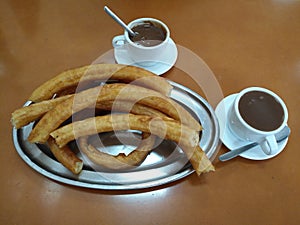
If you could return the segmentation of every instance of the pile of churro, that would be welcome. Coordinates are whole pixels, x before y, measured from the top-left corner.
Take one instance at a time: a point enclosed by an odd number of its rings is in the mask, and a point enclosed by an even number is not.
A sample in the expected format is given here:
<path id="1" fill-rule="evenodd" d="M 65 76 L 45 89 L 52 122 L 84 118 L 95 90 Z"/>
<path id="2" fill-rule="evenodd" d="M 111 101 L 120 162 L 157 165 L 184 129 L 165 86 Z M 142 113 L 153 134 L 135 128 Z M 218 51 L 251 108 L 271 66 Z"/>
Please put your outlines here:
<path id="1" fill-rule="evenodd" d="M 74 174 L 79 174 L 82 170 L 85 161 L 75 154 L 69 144 L 75 140 L 81 153 L 94 163 L 112 169 L 124 169 L 140 165 L 153 149 L 157 138 L 174 141 L 183 150 L 197 174 L 214 170 L 213 166 L 203 150 L 199 147 L 199 134 L 202 128 L 198 121 L 185 109 L 175 101 L 169 97 L 172 87 L 167 80 L 148 71 L 137 67 L 117 64 L 95 64 L 65 71 L 47 81 L 34 90 L 29 99 L 31 104 L 13 111 L 11 120 L 14 127 L 18 129 L 34 121 L 34 125 L 28 137 L 29 142 L 47 145 L 57 160 Z M 129 131 L 134 130 L 141 132 L 141 142 L 130 154 L 126 155 L 122 153 L 115 155 L 100 151 L 88 139 L 93 135 L 113 131 Z"/>

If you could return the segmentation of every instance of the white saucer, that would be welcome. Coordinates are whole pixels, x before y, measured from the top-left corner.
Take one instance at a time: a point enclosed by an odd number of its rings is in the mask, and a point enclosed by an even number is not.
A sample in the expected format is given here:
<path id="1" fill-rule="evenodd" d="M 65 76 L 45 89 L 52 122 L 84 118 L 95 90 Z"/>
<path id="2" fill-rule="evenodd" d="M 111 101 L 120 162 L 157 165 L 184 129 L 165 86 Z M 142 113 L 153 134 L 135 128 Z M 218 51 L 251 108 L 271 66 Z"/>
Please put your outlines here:
<path id="1" fill-rule="evenodd" d="M 228 112 L 233 103 L 234 100 L 237 94 L 232 94 L 223 99 L 218 105 L 215 110 L 217 118 L 218 118 L 220 127 L 220 138 L 223 143 L 228 149 L 232 150 L 241 147 L 250 143 L 251 142 L 241 140 L 230 131 L 228 125 Z M 253 148 L 241 154 L 240 155 L 240 156 L 248 159 L 257 160 L 263 160 L 272 158 L 279 154 L 281 152 L 282 152 L 286 145 L 288 141 L 288 137 L 285 140 L 278 143 L 279 147 L 277 151 L 270 155 L 268 155 L 264 154 L 260 147 L 260 146 L 253 147 Z"/>
<path id="2" fill-rule="evenodd" d="M 146 66 L 140 65 L 134 62 L 128 55 L 125 45 L 123 45 L 119 47 L 114 48 L 114 55 L 117 62 L 117 63 L 121 64 L 132 65 L 143 68 L 152 72 L 158 75 L 161 75 L 171 69 L 175 63 L 177 59 L 178 54 L 176 45 L 172 39 L 170 38 L 167 46 L 162 56 L 162 59 L 158 62 L 153 65 L 150 66 Z"/>

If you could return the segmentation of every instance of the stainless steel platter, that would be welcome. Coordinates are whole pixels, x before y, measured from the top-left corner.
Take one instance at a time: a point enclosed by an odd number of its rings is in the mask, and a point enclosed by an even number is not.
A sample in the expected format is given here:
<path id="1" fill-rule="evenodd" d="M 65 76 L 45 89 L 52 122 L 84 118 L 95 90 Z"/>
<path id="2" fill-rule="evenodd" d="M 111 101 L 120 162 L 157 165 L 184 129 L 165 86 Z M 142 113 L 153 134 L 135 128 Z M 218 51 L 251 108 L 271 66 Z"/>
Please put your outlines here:
<path id="1" fill-rule="evenodd" d="M 57 161 L 45 145 L 33 144 L 28 142 L 27 138 L 34 124 L 30 124 L 20 129 L 13 128 L 13 139 L 16 150 L 22 159 L 32 168 L 39 173 L 51 179 L 67 184 L 87 188 L 109 190 L 125 190 L 149 188 L 169 183 L 183 178 L 194 172 L 192 167 L 182 150 L 175 143 L 168 141 L 164 141 L 157 146 L 147 157 L 145 161 L 139 166 L 131 169 L 123 170 L 111 170 L 103 168 L 95 168 L 85 163 L 83 170 L 79 175 L 74 175 Z M 213 160 L 219 148 L 219 138 L 220 134 L 218 122 L 213 109 L 206 100 L 191 90 L 177 83 L 170 81 L 174 88 L 171 93 L 170 97 L 179 103 L 189 111 L 193 116 L 199 120 L 203 128 L 200 139 L 200 145 L 206 153 L 210 160 Z M 133 149 L 135 144 L 129 140 L 131 136 L 127 136 L 125 131 L 122 136 L 126 142 L 126 146 L 116 138 L 115 132 L 102 134 L 101 138 L 108 148 L 117 150 L 126 148 Z M 78 150 L 78 155 L 81 159 L 82 156 Z M 25 105 L 31 104 L 28 101 Z M 73 146 L 75 152 L 77 148 Z M 139 132 L 134 135 L 139 135 Z"/>

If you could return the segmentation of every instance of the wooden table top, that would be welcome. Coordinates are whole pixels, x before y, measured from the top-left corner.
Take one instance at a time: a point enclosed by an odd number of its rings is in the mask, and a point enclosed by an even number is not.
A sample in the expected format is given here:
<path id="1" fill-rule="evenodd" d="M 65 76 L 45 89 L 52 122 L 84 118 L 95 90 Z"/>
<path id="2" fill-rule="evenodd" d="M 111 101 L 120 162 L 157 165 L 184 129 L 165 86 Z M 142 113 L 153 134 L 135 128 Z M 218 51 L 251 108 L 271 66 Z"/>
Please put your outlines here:
<path id="1" fill-rule="evenodd" d="M 218 0 L 214 1 L 160 1 L 154 0 L 148 3 L 141 1 L 73 1 L 69 0 L 53 1 L 13 1 L 5 0 L 0 2 L 0 100 L 2 106 L 0 112 L 1 136 L 0 167 L 0 224 L 232 224 L 300 224 L 300 153 L 298 144 L 300 133 L 299 107 L 300 61 L 300 1 L 293 0 L 251 1 Z M 39 85 L 64 70 L 90 64 L 103 55 L 114 61 L 112 51 L 111 41 L 113 37 L 122 33 L 122 29 L 103 11 L 104 4 L 108 6 L 127 22 L 139 17 L 153 17 L 164 21 L 170 29 L 172 38 L 179 48 L 205 62 L 213 73 L 217 85 L 208 88 L 205 82 L 202 88 L 182 71 L 179 62 L 163 76 L 191 88 L 203 96 L 217 94 L 217 98 L 208 99 L 215 108 L 220 93 L 224 96 L 238 92 L 246 87 L 253 86 L 265 87 L 274 91 L 285 101 L 289 111 L 289 125 L 292 131 L 287 146 L 278 156 L 267 160 L 255 161 L 239 157 L 227 162 L 221 162 L 216 158 L 213 163 L 216 168 L 216 172 L 204 174 L 199 177 L 194 173 L 178 181 L 157 187 L 133 191 L 115 191 L 95 190 L 70 186 L 49 179 L 30 168 L 18 155 L 13 144 L 10 120 L 11 112 L 22 106 L 34 89 Z M 183 52 L 179 51 L 178 60 L 188 61 Z M 218 156 L 229 150 L 222 144 Z M 195 66 L 191 62 L 186 64 L 189 69 Z"/>

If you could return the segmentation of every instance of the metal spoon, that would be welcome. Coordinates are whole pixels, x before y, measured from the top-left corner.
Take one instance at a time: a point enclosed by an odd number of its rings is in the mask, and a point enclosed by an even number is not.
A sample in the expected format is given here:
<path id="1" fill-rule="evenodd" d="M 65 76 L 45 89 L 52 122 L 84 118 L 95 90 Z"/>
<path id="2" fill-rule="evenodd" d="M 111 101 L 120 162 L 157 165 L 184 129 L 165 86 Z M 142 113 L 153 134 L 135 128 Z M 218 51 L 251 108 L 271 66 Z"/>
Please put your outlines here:
<path id="1" fill-rule="evenodd" d="M 239 148 L 226 153 L 219 156 L 219 160 L 221 161 L 225 161 L 229 160 L 254 147 L 258 145 L 258 143 L 253 143 L 246 145 Z M 287 126 L 285 126 L 279 133 L 275 135 L 276 140 L 278 143 L 286 139 L 290 134 L 290 128 Z"/>
<path id="2" fill-rule="evenodd" d="M 132 36 L 134 36 L 137 34 L 129 28 L 121 19 L 106 6 L 104 6 L 104 11 L 109 15 L 120 25 Z"/>

